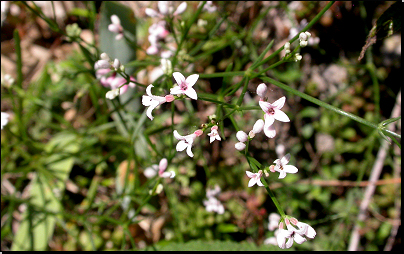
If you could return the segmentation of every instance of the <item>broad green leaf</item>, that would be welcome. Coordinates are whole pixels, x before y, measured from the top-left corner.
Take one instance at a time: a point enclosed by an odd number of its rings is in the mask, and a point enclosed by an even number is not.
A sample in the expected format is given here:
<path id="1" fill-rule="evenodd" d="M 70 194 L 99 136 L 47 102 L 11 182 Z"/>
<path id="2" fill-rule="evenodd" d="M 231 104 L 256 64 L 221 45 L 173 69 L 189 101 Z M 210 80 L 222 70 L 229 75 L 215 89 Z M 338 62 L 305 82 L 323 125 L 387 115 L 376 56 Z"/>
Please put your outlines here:
<path id="1" fill-rule="evenodd" d="M 72 153 L 76 153 L 79 149 L 76 135 L 62 132 L 57 134 L 50 140 L 45 149 L 51 155 L 45 159 L 43 169 L 38 171 L 31 183 L 30 194 L 30 199 L 27 208 L 23 214 L 18 230 L 14 238 L 11 250 L 16 251 L 27 251 L 29 250 L 42 251 L 47 249 L 49 239 L 52 237 L 54 229 L 56 218 L 55 214 L 59 213 L 63 208 L 60 203 L 60 200 L 65 188 L 65 182 L 69 175 L 74 162 L 74 158 L 68 154 Z"/>

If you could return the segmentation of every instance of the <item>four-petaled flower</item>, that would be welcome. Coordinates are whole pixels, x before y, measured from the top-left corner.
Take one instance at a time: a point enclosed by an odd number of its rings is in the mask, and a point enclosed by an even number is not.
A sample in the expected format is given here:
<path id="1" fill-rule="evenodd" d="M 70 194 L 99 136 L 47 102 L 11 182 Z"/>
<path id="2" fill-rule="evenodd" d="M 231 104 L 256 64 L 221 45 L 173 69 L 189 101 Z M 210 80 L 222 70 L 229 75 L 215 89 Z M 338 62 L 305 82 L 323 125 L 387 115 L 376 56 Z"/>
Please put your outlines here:
<path id="1" fill-rule="evenodd" d="M 211 132 L 207 134 L 210 138 L 210 143 L 211 143 L 215 140 L 221 141 L 221 138 L 218 133 L 218 126 L 216 125 L 212 127 L 211 128 Z"/>
<path id="2" fill-rule="evenodd" d="M 261 179 L 260 179 L 263 173 L 262 174 L 262 170 L 259 170 L 258 173 L 253 173 L 249 171 L 246 171 L 247 176 L 252 179 L 249 180 L 248 187 L 251 187 L 256 184 L 259 186 L 264 186 L 261 181 Z"/>
<path id="3" fill-rule="evenodd" d="M 305 223 L 298 222 L 296 218 L 291 218 L 291 221 L 294 221 L 294 224 L 300 229 L 297 229 L 291 225 L 290 224 L 289 219 L 285 218 L 285 222 L 287 227 L 287 230 L 283 229 L 283 223 L 280 224 L 279 230 L 277 236 L 277 238 L 278 246 L 283 249 L 292 247 L 294 241 L 299 244 L 301 244 L 308 240 L 303 236 L 305 235 L 310 238 L 314 238 L 316 234 L 316 231 L 309 225 Z"/>
<path id="4" fill-rule="evenodd" d="M 149 107 L 147 110 L 146 115 L 152 120 L 153 120 L 152 111 L 158 106 L 166 102 L 170 102 L 174 100 L 174 97 L 171 95 L 166 95 L 165 97 L 152 95 L 151 92 L 151 88 L 154 87 L 154 86 L 150 84 L 146 89 L 146 91 L 147 95 L 143 95 L 142 98 L 142 104 L 145 106 Z"/>
<path id="5" fill-rule="evenodd" d="M 186 149 L 187 149 L 186 153 L 187 151 L 188 156 L 192 157 L 194 156 L 191 149 L 192 147 L 193 141 L 194 143 L 195 138 L 203 134 L 203 131 L 201 130 L 197 130 L 193 133 L 186 136 L 183 136 L 178 133 L 175 129 L 173 133 L 175 138 L 180 141 L 177 143 L 176 148 L 177 151 L 183 151 Z"/>
<path id="6" fill-rule="evenodd" d="M 193 74 L 189 76 L 185 79 L 185 78 L 182 74 L 178 72 L 173 72 L 173 76 L 176 81 L 178 85 L 173 88 L 170 89 L 170 93 L 174 95 L 182 94 L 186 95 L 192 99 L 197 100 L 197 95 L 196 91 L 192 88 L 195 84 L 199 77 L 199 75 L 197 74 Z"/>
<path id="7" fill-rule="evenodd" d="M 173 171 L 169 171 L 165 172 L 165 171 L 167 167 L 167 163 L 168 163 L 166 158 L 163 158 L 159 163 L 159 165 L 155 164 L 145 169 L 144 174 L 147 178 L 151 178 L 155 176 L 158 173 L 159 176 L 163 178 L 171 178 L 175 177 L 175 172 Z"/>
<path id="8" fill-rule="evenodd" d="M 281 159 L 276 159 L 274 162 L 276 165 L 273 170 L 279 172 L 280 174 L 278 178 L 279 179 L 283 179 L 286 175 L 288 173 L 297 173 L 298 171 L 298 170 L 295 166 L 291 165 L 285 165 L 289 162 L 290 158 L 290 154 L 288 153 Z"/>
<path id="9" fill-rule="evenodd" d="M 272 104 L 268 102 L 263 101 L 259 100 L 259 104 L 261 108 L 264 112 L 265 113 L 264 117 L 265 123 L 264 128 L 264 132 L 267 137 L 272 138 L 274 137 L 276 133 L 275 128 L 271 127 L 275 120 L 275 119 L 282 122 L 289 122 L 290 120 L 289 118 L 281 109 L 284 105 L 286 99 L 285 96 L 283 96 Z"/>

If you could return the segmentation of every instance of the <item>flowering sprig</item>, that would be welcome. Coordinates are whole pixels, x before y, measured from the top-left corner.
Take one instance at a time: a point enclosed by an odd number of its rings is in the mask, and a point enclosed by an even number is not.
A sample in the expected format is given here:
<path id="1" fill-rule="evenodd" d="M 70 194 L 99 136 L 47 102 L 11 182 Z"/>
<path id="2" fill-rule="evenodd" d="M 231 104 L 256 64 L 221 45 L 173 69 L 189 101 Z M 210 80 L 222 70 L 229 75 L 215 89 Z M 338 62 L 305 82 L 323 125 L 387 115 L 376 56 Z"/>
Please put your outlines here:
<path id="1" fill-rule="evenodd" d="M 181 151 L 185 151 L 183 150 L 187 149 L 187 154 L 192 158 L 194 155 L 191 150 L 192 146 L 193 143 L 196 138 L 197 137 L 202 135 L 203 133 L 203 131 L 201 130 L 197 130 L 193 133 L 186 136 L 183 136 L 179 134 L 177 130 L 173 130 L 175 131 L 173 133 L 175 138 L 179 141 L 176 146 L 176 150 L 180 152 Z"/>

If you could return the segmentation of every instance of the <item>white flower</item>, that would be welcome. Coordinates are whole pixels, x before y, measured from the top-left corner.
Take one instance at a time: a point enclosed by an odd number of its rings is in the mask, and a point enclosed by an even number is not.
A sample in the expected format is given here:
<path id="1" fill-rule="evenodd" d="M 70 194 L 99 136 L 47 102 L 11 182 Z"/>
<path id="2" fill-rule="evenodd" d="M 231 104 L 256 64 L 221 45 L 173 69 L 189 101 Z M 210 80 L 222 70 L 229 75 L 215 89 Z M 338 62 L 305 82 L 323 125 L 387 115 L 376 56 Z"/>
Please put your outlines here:
<path id="1" fill-rule="evenodd" d="M 106 93 L 106 98 L 111 100 L 118 96 L 120 93 L 120 89 L 118 88 L 111 90 Z"/>
<path id="2" fill-rule="evenodd" d="M 268 230 L 272 231 L 276 229 L 276 227 L 277 229 L 279 224 L 280 218 L 281 218 L 279 214 L 275 213 L 271 213 L 269 216 L 269 219 Z"/>
<path id="3" fill-rule="evenodd" d="M 170 60 L 165 58 L 161 58 L 163 59 L 160 59 L 161 65 L 161 67 L 164 73 L 168 75 L 171 75 L 172 71 L 172 64 Z"/>
<path id="4" fill-rule="evenodd" d="M 283 223 L 281 223 L 279 229 L 277 237 L 278 246 L 283 249 L 292 247 L 294 241 L 299 244 L 301 244 L 308 240 L 302 236 L 302 235 L 297 232 L 299 231 L 292 226 L 291 226 L 289 221 L 286 217 L 285 221 L 287 228 L 287 230 L 283 229 Z M 287 243 L 286 241 L 287 238 Z"/>
<path id="5" fill-rule="evenodd" d="M 261 179 L 262 174 L 262 170 L 259 170 L 258 173 L 253 173 L 249 171 L 246 171 L 247 176 L 252 179 L 249 180 L 248 187 L 251 187 L 256 184 L 259 186 L 265 186 L 262 183 L 260 177 Z"/>
<path id="6" fill-rule="evenodd" d="M 290 228 L 294 230 L 294 231 L 302 236 L 305 236 L 312 239 L 316 236 L 316 231 L 309 225 L 305 223 L 300 222 L 296 219 L 295 218 L 291 218 L 290 221 L 299 228 L 298 230 L 290 226 Z"/>
<path id="7" fill-rule="evenodd" d="M 239 151 L 244 150 L 246 146 L 243 142 L 239 142 L 235 144 L 235 148 Z"/>
<path id="8" fill-rule="evenodd" d="M 211 128 L 211 132 L 207 134 L 210 138 L 210 143 L 211 143 L 215 140 L 221 141 L 221 137 L 219 135 L 218 130 L 218 126 L 216 125 Z"/>
<path id="9" fill-rule="evenodd" d="M 2 112 L 1 113 L 1 128 L 2 130 L 4 126 L 8 124 L 10 115 L 8 113 Z"/>
<path id="10" fill-rule="evenodd" d="M 155 176 L 158 173 L 159 176 L 163 178 L 171 178 L 175 177 L 175 172 L 173 171 L 169 171 L 165 172 L 165 171 L 167 167 L 167 159 L 165 158 L 163 158 L 158 165 L 155 164 L 145 169 L 144 174 L 147 178 L 151 178 Z"/>
<path id="11" fill-rule="evenodd" d="M 14 84 L 15 80 L 11 75 L 7 74 L 5 74 L 3 79 L 3 77 L 2 76 L 1 82 L 4 87 L 9 88 Z"/>
<path id="12" fill-rule="evenodd" d="M 298 170 L 295 166 L 291 165 L 285 165 L 289 162 L 290 158 L 290 154 L 288 153 L 281 159 L 277 159 L 273 162 L 277 164 L 276 165 L 274 168 L 274 171 L 276 171 L 280 173 L 278 179 L 283 179 L 286 175 L 288 173 L 297 173 L 298 171 Z"/>
<path id="13" fill-rule="evenodd" d="M 174 71 L 173 76 L 176 81 L 178 85 L 173 88 L 170 89 L 170 93 L 174 95 L 182 94 L 186 95 L 192 99 L 197 100 L 197 94 L 193 87 L 200 76 L 197 74 L 193 74 L 186 78 L 180 73 L 179 72 L 175 72 Z"/>
<path id="14" fill-rule="evenodd" d="M 111 16 L 111 20 L 112 24 L 109 24 L 108 29 L 110 31 L 117 34 L 115 38 L 117 40 L 118 40 L 122 39 L 124 35 L 123 32 L 123 27 L 121 25 L 120 20 L 118 16 L 114 14 L 114 15 Z"/>
<path id="15" fill-rule="evenodd" d="M 177 143 L 176 150 L 179 151 L 183 151 L 186 149 L 187 149 L 186 153 L 187 151 L 188 156 L 192 157 L 194 156 L 191 149 L 192 147 L 192 145 L 196 137 L 197 137 L 203 134 L 202 130 L 198 130 L 193 133 L 186 136 L 182 136 L 176 131 L 178 130 L 174 130 L 173 135 L 174 133 L 174 137 L 178 140 L 181 140 Z"/>
<path id="16" fill-rule="evenodd" d="M 224 212 L 224 207 L 220 201 L 217 198 L 213 197 L 209 197 L 208 200 L 204 200 L 203 203 L 206 208 L 206 211 L 211 212 L 216 212 L 219 214 L 223 214 Z"/>
<path id="17" fill-rule="evenodd" d="M 290 120 L 289 118 L 281 109 L 284 105 L 286 99 L 285 96 L 283 96 L 272 104 L 268 102 L 263 101 L 259 100 L 259 104 L 261 108 L 264 112 L 265 113 L 264 118 L 265 121 L 264 130 L 265 135 L 270 138 L 274 137 L 276 133 L 274 129 L 270 127 L 274 123 L 275 119 L 279 121 L 285 122 L 289 122 Z"/>
<path id="18" fill-rule="evenodd" d="M 154 87 L 151 83 L 146 89 L 146 91 L 147 95 L 143 95 L 142 98 L 142 104 L 147 107 L 148 107 L 146 114 L 151 120 L 153 120 L 152 111 L 158 106 L 166 102 L 170 102 L 174 100 L 174 98 L 172 95 L 168 95 L 164 97 L 152 95 L 151 90 L 152 87 Z"/>

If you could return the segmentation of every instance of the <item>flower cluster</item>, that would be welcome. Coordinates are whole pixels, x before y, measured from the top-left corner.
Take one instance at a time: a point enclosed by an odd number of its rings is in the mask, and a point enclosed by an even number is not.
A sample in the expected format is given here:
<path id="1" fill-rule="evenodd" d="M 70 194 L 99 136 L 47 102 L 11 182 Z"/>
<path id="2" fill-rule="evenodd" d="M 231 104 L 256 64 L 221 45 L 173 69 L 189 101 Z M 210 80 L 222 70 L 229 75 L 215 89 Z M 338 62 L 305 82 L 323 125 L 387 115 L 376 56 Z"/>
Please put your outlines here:
<path id="1" fill-rule="evenodd" d="M 121 25 L 121 24 L 120 20 L 118 16 L 114 14 L 110 17 L 112 24 L 109 24 L 108 29 L 110 31 L 116 34 L 115 39 L 116 40 L 121 40 L 124 36 L 123 32 L 123 28 Z"/>
<path id="2" fill-rule="evenodd" d="M 104 87 L 112 89 L 106 93 L 106 98 L 111 100 L 121 94 L 125 93 L 129 87 L 133 88 L 136 86 L 134 82 L 136 82 L 135 78 L 131 76 L 129 78 L 132 82 L 127 83 L 126 79 L 122 77 L 117 75 L 118 72 L 124 71 L 124 67 L 117 58 L 112 62 L 109 57 L 106 53 L 102 53 L 100 56 L 101 59 L 96 62 L 94 67 L 96 71 L 96 77 Z"/>
<path id="3" fill-rule="evenodd" d="M 175 49 L 166 45 L 169 49 L 170 50 L 162 50 L 162 43 L 160 42 L 165 42 L 165 44 L 170 41 L 173 41 L 168 37 L 170 33 L 167 29 L 167 23 L 163 19 L 168 16 L 176 16 L 182 13 L 186 10 L 187 6 L 186 2 L 181 3 L 174 12 L 174 7 L 172 2 L 168 1 L 158 1 L 158 12 L 150 8 L 146 8 L 145 12 L 147 16 L 154 18 L 160 18 L 157 22 L 152 24 L 149 28 L 149 34 L 148 38 L 150 45 L 145 52 L 150 55 L 157 55 L 160 51 L 160 56 L 163 58 L 168 58 L 172 56 Z"/>
<path id="4" fill-rule="evenodd" d="M 279 230 L 276 237 L 277 239 L 278 246 L 283 249 L 292 247 L 294 241 L 295 243 L 301 244 L 307 241 L 306 237 L 312 239 L 316 236 L 316 231 L 309 225 L 305 223 L 300 222 L 295 218 L 291 217 L 289 222 L 288 218 L 284 219 L 287 229 L 283 229 L 283 221 L 279 225 Z M 292 227 L 291 223 L 294 225 Z"/>
<path id="5" fill-rule="evenodd" d="M 224 207 L 220 201 L 220 200 L 217 199 L 217 195 L 219 195 L 221 191 L 220 187 L 217 184 L 214 189 L 208 189 L 206 192 L 206 196 L 208 199 L 203 201 L 203 203 L 206 209 L 206 211 L 211 212 L 215 212 L 219 214 L 223 214 L 225 210 L 224 211 Z"/>

